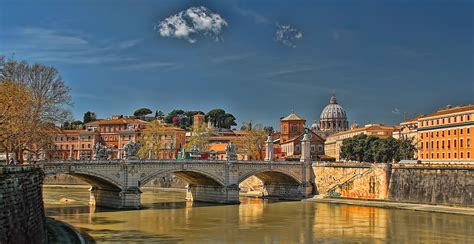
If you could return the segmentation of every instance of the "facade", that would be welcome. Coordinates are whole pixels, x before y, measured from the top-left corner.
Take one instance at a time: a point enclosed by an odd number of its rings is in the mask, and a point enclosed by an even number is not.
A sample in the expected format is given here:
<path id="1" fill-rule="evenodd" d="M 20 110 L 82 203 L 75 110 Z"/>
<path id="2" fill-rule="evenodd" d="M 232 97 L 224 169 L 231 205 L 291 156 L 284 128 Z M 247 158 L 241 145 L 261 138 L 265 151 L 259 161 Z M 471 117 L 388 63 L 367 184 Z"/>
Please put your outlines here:
<path id="1" fill-rule="evenodd" d="M 282 157 L 288 160 L 299 160 L 301 156 L 302 150 L 301 142 L 304 135 L 304 131 L 303 133 L 284 142 L 279 145 L 281 151 Z M 318 160 L 319 156 L 324 154 L 324 139 L 315 133 L 311 131 L 310 144 L 310 155 L 312 160 Z"/>
<path id="2" fill-rule="evenodd" d="M 381 138 L 384 138 L 392 136 L 393 132 L 399 130 L 401 126 L 387 126 L 379 124 L 368 124 L 361 128 L 357 128 L 336 133 L 327 137 L 324 146 L 324 151 L 327 156 L 333 158 L 337 161 L 341 160 L 340 155 L 341 148 L 344 139 L 353 137 L 360 134 L 365 134 L 369 136 L 377 136 Z"/>
<path id="3" fill-rule="evenodd" d="M 473 162 L 474 149 L 471 144 L 474 139 L 473 133 L 474 125 L 474 105 L 443 109 L 431 114 L 417 118 L 417 135 L 419 139 L 418 146 L 418 159 L 425 162 L 443 163 L 452 162 Z"/>
<path id="4" fill-rule="evenodd" d="M 281 144 L 304 133 L 304 129 L 305 121 L 307 121 L 296 114 L 296 113 L 292 112 L 291 114 L 285 117 L 280 120 L 280 142 Z"/>
<path id="5" fill-rule="evenodd" d="M 94 147 L 98 142 L 107 147 L 111 151 L 110 159 L 122 159 L 124 155 L 124 146 L 130 142 L 137 142 L 142 131 L 146 129 L 147 122 L 138 119 L 124 118 L 114 118 L 94 121 L 87 124 L 85 130 L 63 130 L 53 138 L 54 142 L 49 154 L 49 158 L 63 160 L 92 160 L 94 155 Z M 176 158 L 179 151 L 184 147 L 186 138 L 184 130 L 163 123 L 165 133 L 160 137 L 163 147 L 158 159 L 167 159 Z"/>
<path id="6" fill-rule="evenodd" d="M 332 134 L 342 131 L 348 130 L 349 128 L 346 112 L 337 102 L 336 96 L 333 95 L 330 100 L 330 103 L 322 110 L 319 123 L 315 121 L 315 122 L 312 126 L 312 130 L 317 134 L 324 138 L 325 138 Z"/>

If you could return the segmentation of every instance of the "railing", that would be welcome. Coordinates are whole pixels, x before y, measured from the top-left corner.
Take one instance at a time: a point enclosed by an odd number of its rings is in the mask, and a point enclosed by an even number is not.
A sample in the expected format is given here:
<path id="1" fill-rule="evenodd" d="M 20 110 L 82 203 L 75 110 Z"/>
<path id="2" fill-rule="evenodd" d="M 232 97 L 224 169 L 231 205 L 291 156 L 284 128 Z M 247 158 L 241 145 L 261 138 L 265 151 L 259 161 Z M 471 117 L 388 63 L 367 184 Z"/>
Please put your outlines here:
<path id="1" fill-rule="evenodd" d="M 281 165 L 300 165 L 304 163 L 297 161 L 249 161 L 235 160 L 230 161 L 224 160 L 177 160 L 173 159 L 151 160 L 130 160 L 116 159 L 114 160 L 54 160 L 42 161 L 38 163 L 42 165 L 53 164 L 149 164 L 160 163 L 195 164 L 254 164 Z"/>

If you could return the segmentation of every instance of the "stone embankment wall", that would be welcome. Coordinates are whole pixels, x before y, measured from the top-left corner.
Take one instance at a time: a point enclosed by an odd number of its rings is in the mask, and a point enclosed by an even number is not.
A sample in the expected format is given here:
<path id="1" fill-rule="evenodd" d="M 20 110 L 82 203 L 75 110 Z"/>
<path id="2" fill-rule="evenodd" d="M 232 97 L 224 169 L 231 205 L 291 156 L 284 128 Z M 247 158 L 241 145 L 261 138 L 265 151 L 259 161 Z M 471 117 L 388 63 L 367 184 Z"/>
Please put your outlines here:
<path id="1" fill-rule="evenodd" d="M 386 165 L 377 165 L 362 163 L 320 163 L 313 166 L 318 194 L 323 196 L 352 198 L 375 199 L 385 199 L 387 195 L 387 188 L 388 184 L 386 171 L 387 171 Z"/>
<path id="2" fill-rule="evenodd" d="M 317 189 L 320 195 L 328 197 L 333 197 L 386 200 L 401 202 L 474 206 L 474 164 L 443 165 L 441 164 L 394 164 L 390 165 L 382 164 L 350 163 L 318 163 L 313 166 Z"/>
<path id="3" fill-rule="evenodd" d="M 460 164 L 442 165 L 434 164 L 428 165 L 424 164 L 420 165 L 409 165 L 395 164 L 392 167 L 389 191 L 389 200 L 404 202 L 439 204 L 474 206 L 474 164 Z"/>
<path id="4" fill-rule="evenodd" d="M 43 175 L 40 169 L 32 166 L 20 166 L 16 167 L 0 167 L 0 243 L 46 243 L 45 215 L 43 206 L 42 191 L 42 185 Z"/>

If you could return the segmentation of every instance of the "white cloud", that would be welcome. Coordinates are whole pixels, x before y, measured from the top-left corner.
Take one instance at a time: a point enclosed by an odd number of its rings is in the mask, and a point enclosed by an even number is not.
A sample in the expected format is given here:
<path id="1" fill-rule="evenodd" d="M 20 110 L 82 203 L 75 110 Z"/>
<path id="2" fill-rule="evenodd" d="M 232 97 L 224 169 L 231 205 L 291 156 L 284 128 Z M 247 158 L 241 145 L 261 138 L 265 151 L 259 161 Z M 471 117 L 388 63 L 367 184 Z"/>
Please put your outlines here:
<path id="1" fill-rule="evenodd" d="M 276 39 L 278 41 L 287 46 L 294 48 L 296 47 L 296 41 L 303 38 L 303 33 L 299 30 L 289 25 L 281 25 L 277 24 Z"/>
<path id="2" fill-rule="evenodd" d="M 395 107 L 392 111 L 392 114 L 398 115 L 402 114 L 401 113 L 400 109 L 396 108 Z"/>
<path id="3" fill-rule="evenodd" d="M 169 62 L 153 61 L 149 61 L 151 62 L 146 62 L 136 63 L 120 66 L 114 68 L 114 69 L 119 70 L 139 70 L 156 69 L 160 69 L 177 67 L 176 63 Z"/>
<path id="4" fill-rule="evenodd" d="M 162 37 L 170 37 L 186 39 L 189 43 L 194 43 L 197 41 L 196 36 L 201 35 L 210 36 L 216 41 L 222 40 L 221 33 L 224 27 L 228 26 L 228 23 L 219 14 L 215 13 L 203 6 L 199 7 L 192 7 L 180 12 L 165 19 L 155 26 L 154 29 L 159 32 Z"/>

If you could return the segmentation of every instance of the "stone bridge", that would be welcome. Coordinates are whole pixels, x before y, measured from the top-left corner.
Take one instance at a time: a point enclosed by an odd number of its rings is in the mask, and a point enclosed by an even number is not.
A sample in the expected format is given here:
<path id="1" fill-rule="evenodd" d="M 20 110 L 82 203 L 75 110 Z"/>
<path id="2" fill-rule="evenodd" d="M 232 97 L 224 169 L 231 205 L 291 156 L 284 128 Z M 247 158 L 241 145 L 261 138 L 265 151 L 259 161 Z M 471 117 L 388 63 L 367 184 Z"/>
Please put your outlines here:
<path id="1" fill-rule="evenodd" d="M 193 160 L 156 160 L 142 161 L 138 160 L 118 161 L 64 161 L 45 163 L 41 166 L 45 175 L 64 174 L 75 176 L 91 184 L 91 204 L 114 208 L 137 209 L 141 207 L 140 200 L 140 187 L 154 179 L 169 173 L 173 174 L 188 183 L 188 196 L 192 196 L 193 201 L 199 201 L 221 203 L 239 203 L 239 184 L 250 176 L 255 176 L 264 182 L 264 197 L 274 197 L 282 199 L 303 199 L 312 195 L 314 178 L 309 161 L 297 162 L 249 161 L 221 161 L 211 160 L 207 161 Z"/>

